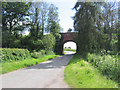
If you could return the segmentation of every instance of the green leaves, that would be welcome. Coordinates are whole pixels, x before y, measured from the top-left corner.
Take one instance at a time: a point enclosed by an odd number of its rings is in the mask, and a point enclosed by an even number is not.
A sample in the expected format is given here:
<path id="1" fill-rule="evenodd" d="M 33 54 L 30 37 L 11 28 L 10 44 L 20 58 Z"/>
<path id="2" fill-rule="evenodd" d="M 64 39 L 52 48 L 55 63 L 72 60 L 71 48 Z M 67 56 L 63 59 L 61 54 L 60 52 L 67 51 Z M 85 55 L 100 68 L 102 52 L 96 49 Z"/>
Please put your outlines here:
<path id="1" fill-rule="evenodd" d="M 2 62 L 7 62 L 5 61 L 9 62 L 13 61 L 22 60 L 28 58 L 30 55 L 28 50 L 26 49 L 14 49 L 6 48 L 2 48 L 0 49 L 2 52 Z"/>
<path id="2" fill-rule="evenodd" d="M 98 40 L 97 40 L 100 35 L 97 31 L 96 28 L 96 22 L 95 22 L 97 14 L 98 14 L 98 7 L 96 3 L 92 2 L 77 2 L 74 8 L 77 10 L 75 15 L 74 18 L 74 25 L 75 31 L 78 31 L 78 33 L 77 33 L 75 41 L 77 42 L 78 50 L 77 50 L 78 52 L 76 53 L 80 53 L 83 54 L 81 53 L 93 52 L 98 51 L 96 50 L 100 48 L 100 46 Z"/>
<path id="3" fill-rule="evenodd" d="M 109 55 L 104 55 L 100 56 L 102 55 L 92 54 L 88 53 L 87 60 L 87 61 L 91 63 L 99 69 L 103 74 L 108 76 L 110 78 L 116 80 L 118 80 L 118 76 L 119 74 L 118 73 L 119 69 L 118 64 L 118 60 L 117 56 Z"/>
<path id="4" fill-rule="evenodd" d="M 42 40 L 43 42 L 44 49 L 49 51 L 53 51 L 55 43 L 55 37 L 51 34 L 46 34 L 48 35 L 44 36 Z"/>

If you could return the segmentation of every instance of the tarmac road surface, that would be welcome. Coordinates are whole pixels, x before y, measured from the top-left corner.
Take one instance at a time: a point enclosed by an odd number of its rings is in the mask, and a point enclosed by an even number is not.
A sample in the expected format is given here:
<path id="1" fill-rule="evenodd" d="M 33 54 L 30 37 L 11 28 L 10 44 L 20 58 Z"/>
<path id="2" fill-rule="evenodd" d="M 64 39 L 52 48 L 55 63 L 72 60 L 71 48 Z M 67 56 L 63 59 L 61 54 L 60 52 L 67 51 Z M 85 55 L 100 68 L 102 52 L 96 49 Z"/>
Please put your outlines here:
<path id="1" fill-rule="evenodd" d="M 69 87 L 64 81 L 64 71 L 65 67 L 73 56 L 74 53 L 72 52 L 66 51 L 66 55 L 61 56 L 51 60 L 29 67 L 22 69 L 21 69 L 11 72 L 1 75 L 0 76 L 0 80 L 2 77 L 2 88 L 69 88 Z"/>

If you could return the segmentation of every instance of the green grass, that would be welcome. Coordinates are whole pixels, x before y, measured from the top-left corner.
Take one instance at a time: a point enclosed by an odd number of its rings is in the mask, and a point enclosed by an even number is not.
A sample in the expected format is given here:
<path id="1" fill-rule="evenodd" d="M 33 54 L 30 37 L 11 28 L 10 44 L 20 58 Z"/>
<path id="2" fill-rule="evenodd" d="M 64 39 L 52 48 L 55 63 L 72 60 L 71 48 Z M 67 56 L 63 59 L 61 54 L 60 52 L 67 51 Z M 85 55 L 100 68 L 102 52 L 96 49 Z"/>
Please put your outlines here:
<path id="1" fill-rule="evenodd" d="M 67 52 L 63 52 L 63 55 L 67 54 L 65 53 Z"/>
<path id="2" fill-rule="evenodd" d="M 118 83 L 115 82 L 111 80 L 106 78 L 106 76 L 104 76 L 99 72 L 97 68 L 93 67 L 92 64 L 88 63 L 88 62 L 81 58 L 80 57 L 79 55 L 75 55 L 71 60 L 65 69 L 65 80 L 68 84 L 70 87 L 75 88 L 116 88 L 118 87 Z"/>
<path id="3" fill-rule="evenodd" d="M 37 59 L 31 58 L 19 61 L 8 62 L 2 63 L 2 66 L 0 63 L 0 74 L 2 74 L 10 72 L 18 69 L 27 67 L 32 66 L 36 64 L 38 64 L 45 61 L 52 59 L 59 56 L 60 55 L 47 55 L 45 56 Z"/>
<path id="4" fill-rule="evenodd" d="M 64 51 L 72 51 L 76 53 L 76 50 L 75 49 L 71 49 L 67 48 L 69 49 L 64 49 Z"/>

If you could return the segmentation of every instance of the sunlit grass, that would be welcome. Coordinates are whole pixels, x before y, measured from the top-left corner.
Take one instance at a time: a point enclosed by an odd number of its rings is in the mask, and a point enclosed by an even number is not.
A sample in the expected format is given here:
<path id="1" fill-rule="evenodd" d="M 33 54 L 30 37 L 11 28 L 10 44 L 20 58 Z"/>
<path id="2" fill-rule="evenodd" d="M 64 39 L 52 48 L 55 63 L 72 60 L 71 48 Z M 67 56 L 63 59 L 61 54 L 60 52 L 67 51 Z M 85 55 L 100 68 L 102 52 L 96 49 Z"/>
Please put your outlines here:
<path id="1" fill-rule="evenodd" d="M 115 82 L 111 80 L 106 78 L 106 76 L 104 76 L 95 68 L 89 63 L 84 60 L 85 59 L 80 58 L 80 56 L 76 55 L 71 59 L 71 60 L 67 67 L 66 66 L 65 73 L 65 80 L 69 85 L 70 87 L 77 88 L 116 88 L 118 87 L 118 83 Z"/>
<path id="2" fill-rule="evenodd" d="M 64 51 L 72 51 L 76 53 L 76 49 L 71 49 L 67 48 L 69 49 L 64 49 Z"/>
<path id="3" fill-rule="evenodd" d="M 18 69 L 27 67 L 32 66 L 36 64 L 38 64 L 45 61 L 52 59 L 59 56 L 60 55 L 47 55 L 45 56 L 37 59 L 31 58 L 19 61 L 8 62 L 2 63 L 2 66 L 0 68 L 0 74 L 2 74 L 13 71 Z"/>

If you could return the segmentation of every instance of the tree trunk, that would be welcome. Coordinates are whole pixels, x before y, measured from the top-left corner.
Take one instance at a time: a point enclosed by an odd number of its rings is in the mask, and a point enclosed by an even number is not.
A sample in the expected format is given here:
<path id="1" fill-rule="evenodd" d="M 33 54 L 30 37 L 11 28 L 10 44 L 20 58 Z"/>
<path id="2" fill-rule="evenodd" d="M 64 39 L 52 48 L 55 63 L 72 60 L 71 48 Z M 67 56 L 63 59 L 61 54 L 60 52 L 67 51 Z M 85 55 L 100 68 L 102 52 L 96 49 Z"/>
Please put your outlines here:
<path id="1" fill-rule="evenodd" d="M 44 22 L 43 17 L 44 17 L 42 12 L 42 36 L 44 33 Z"/>
<path id="2" fill-rule="evenodd" d="M 6 47 L 10 48 L 11 39 L 12 29 L 12 22 L 10 22 L 10 27 L 9 34 L 8 38 L 9 38 L 8 42 L 8 46 Z"/>
<path id="3" fill-rule="evenodd" d="M 39 21 L 37 24 L 36 35 L 36 39 L 38 39 L 38 35 L 39 27 Z"/>

